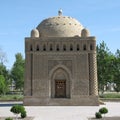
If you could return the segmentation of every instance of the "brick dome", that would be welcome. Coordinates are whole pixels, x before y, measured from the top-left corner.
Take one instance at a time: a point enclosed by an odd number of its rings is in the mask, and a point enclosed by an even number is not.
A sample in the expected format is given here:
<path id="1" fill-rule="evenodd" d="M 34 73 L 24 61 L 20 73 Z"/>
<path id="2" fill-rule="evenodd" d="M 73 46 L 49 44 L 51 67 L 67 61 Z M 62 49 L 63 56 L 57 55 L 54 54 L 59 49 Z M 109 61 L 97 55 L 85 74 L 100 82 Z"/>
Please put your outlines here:
<path id="1" fill-rule="evenodd" d="M 43 20 L 37 27 L 38 30 L 41 37 L 70 37 L 77 36 L 81 36 L 81 31 L 83 28 L 83 26 L 75 19 L 71 17 L 59 15 L 54 17 L 53 17 Z"/>

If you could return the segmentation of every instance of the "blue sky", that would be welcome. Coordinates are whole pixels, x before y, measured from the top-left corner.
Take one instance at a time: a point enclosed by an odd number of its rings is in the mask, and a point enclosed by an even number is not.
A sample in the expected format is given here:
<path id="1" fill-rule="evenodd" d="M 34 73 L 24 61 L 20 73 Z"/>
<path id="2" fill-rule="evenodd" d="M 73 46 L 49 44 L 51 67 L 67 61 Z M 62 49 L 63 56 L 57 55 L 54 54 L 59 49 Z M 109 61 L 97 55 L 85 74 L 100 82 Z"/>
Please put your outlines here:
<path id="1" fill-rule="evenodd" d="M 63 15 L 66 16 L 70 16 L 77 19 L 80 23 L 90 31 L 91 35 L 96 36 L 97 40 L 97 44 L 98 44 L 104 40 L 108 47 L 114 54 L 117 48 L 119 50 L 120 42 L 120 0 L 1 0 L 0 3 L 0 47 L 6 54 L 8 62 L 6 64 L 7 68 L 11 68 L 15 60 L 15 54 L 19 52 L 24 56 L 24 38 L 30 36 L 30 33 L 33 28 L 37 27 L 38 24 L 44 19 L 53 16 L 57 16 L 57 13 L 60 8 L 63 10 Z"/>

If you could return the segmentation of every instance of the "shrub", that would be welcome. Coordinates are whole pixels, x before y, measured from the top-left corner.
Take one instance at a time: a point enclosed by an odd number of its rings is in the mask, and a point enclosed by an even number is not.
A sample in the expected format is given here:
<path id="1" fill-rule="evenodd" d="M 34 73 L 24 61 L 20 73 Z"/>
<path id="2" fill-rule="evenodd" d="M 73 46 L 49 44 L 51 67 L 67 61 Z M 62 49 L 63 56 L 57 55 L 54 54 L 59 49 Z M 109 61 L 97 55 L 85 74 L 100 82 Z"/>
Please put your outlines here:
<path id="1" fill-rule="evenodd" d="M 25 111 L 25 107 L 21 105 L 20 104 L 21 108 L 21 112 L 24 111 Z"/>
<path id="2" fill-rule="evenodd" d="M 9 117 L 4 120 L 12 120 L 14 119 Z"/>
<path id="3" fill-rule="evenodd" d="M 100 112 L 96 112 L 95 115 L 95 117 L 99 119 L 100 118 L 102 118 L 102 116 Z"/>
<path id="4" fill-rule="evenodd" d="M 25 118 L 27 116 L 26 111 L 21 111 L 21 118 Z"/>
<path id="5" fill-rule="evenodd" d="M 16 100 L 17 100 L 17 96 L 14 96 L 13 99 Z"/>
<path id="6" fill-rule="evenodd" d="M 21 111 L 21 106 L 19 105 L 13 105 L 11 109 L 9 110 L 15 114 L 19 114 Z"/>
<path id="7" fill-rule="evenodd" d="M 108 109 L 106 107 L 102 107 L 104 108 L 99 109 L 99 111 L 101 114 L 105 114 L 108 113 Z"/>
<path id="8" fill-rule="evenodd" d="M 22 113 L 21 114 L 22 117 L 26 117 L 26 112 L 24 106 L 20 105 L 16 105 L 12 106 L 13 107 L 9 110 L 12 112 L 15 114 L 16 114 L 16 120 L 18 118 L 18 114 Z"/>

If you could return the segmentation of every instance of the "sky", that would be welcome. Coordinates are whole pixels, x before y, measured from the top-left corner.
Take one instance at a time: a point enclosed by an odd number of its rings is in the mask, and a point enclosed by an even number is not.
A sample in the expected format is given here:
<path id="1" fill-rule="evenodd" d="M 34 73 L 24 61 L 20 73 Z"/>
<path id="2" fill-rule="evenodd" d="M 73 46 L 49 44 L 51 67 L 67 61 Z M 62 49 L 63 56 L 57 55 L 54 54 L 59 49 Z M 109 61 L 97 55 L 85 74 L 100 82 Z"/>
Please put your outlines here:
<path id="1" fill-rule="evenodd" d="M 0 49 L 5 53 L 7 57 L 7 61 L 5 64 L 8 69 L 11 69 L 15 61 L 15 54 L 20 53 L 24 56 L 25 56 L 24 48 L 25 38 L 26 37 L 30 37 L 31 30 L 37 27 L 40 22 L 45 19 L 53 16 L 57 16 L 58 14 L 58 10 L 62 9 L 64 17 L 65 16 L 70 16 L 76 19 L 86 28 L 90 31 L 91 36 L 96 36 L 97 41 L 97 45 L 103 41 L 105 42 L 112 53 L 115 53 L 117 49 L 120 49 L 120 0 L 0 0 Z"/>

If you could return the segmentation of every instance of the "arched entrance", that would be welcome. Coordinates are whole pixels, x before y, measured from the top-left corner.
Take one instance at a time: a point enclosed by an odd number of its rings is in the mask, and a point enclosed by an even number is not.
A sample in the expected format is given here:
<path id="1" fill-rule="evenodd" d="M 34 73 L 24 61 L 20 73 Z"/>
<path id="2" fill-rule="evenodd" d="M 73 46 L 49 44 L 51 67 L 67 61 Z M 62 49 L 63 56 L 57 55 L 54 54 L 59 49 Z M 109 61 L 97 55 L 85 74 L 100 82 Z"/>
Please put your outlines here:
<path id="1" fill-rule="evenodd" d="M 70 98 L 70 79 L 69 75 L 66 70 L 60 67 L 56 69 L 55 69 L 52 74 L 51 79 L 51 97 L 54 98 Z"/>

